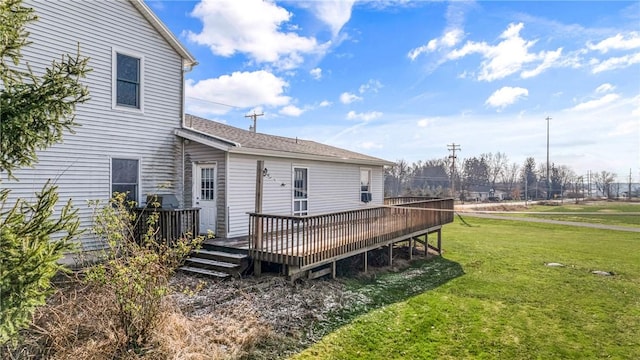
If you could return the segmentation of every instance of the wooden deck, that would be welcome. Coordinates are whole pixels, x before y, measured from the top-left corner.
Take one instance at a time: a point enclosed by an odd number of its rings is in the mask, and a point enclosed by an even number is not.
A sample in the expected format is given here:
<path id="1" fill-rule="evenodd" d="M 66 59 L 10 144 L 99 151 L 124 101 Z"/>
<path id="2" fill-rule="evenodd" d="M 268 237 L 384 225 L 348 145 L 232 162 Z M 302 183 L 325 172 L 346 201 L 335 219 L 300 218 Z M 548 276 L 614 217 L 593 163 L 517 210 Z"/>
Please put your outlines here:
<path id="1" fill-rule="evenodd" d="M 250 256 L 255 260 L 287 265 L 289 275 L 384 246 L 437 232 L 439 239 L 442 225 L 453 221 L 453 199 L 440 199 L 411 197 L 386 199 L 384 206 L 310 216 L 287 216 L 251 213 L 247 245 Z"/>

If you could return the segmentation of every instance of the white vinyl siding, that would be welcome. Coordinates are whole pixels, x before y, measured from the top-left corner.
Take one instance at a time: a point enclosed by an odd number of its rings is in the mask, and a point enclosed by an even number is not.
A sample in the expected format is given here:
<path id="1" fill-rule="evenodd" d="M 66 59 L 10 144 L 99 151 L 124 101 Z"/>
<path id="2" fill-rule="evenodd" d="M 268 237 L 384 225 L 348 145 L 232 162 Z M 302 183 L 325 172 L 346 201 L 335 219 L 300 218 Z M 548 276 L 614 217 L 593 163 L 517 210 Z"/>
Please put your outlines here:
<path id="1" fill-rule="evenodd" d="M 52 60 L 59 60 L 62 54 L 76 54 L 79 46 L 81 55 L 90 58 L 89 65 L 91 69 L 83 83 L 89 87 L 91 100 L 77 106 L 75 134 L 65 133 L 64 142 L 38 152 L 39 162 L 34 168 L 21 169 L 14 174 L 20 181 L 8 181 L 3 173 L 2 186 L 11 189 L 11 197 L 31 199 L 49 178 L 59 185 L 60 204 L 71 198 L 78 209 L 82 228 L 91 226 L 92 209 L 87 206 L 87 200 L 108 200 L 111 192 L 111 158 L 140 158 L 139 197 L 143 199 L 150 193 L 181 195 L 180 144 L 173 133 L 174 128 L 180 128 L 182 113 L 182 58 L 128 1 L 44 1 L 26 0 L 24 5 L 35 9 L 39 19 L 28 26 L 31 44 L 22 49 L 23 57 L 35 72 L 41 74 L 44 68 L 50 66 Z M 113 49 L 133 49 L 144 58 L 144 112 L 112 109 L 112 65 Z M 99 246 L 88 232 L 83 235 L 83 246 L 87 249 Z"/>
<path id="2" fill-rule="evenodd" d="M 372 201 L 367 204 L 360 202 L 360 194 L 358 190 L 360 182 L 360 165 L 317 161 L 306 161 L 295 159 L 286 159 L 235 154 L 231 153 L 229 157 L 228 187 L 229 229 L 228 237 L 242 236 L 248 234 L 248 217 L 247 213 L 255 211 L 255 181 L 257 160 L 264 160 L 268 175 L 264 178 L 263 207 L 263 214 L 292 215 L 293 189 L 293 169 L 299 167 L 308 168 L 308 211 L 309 215 L 354 209 L 383 204 L 383 174 L 382 167 L 371 166 L 371 183 Z"/>

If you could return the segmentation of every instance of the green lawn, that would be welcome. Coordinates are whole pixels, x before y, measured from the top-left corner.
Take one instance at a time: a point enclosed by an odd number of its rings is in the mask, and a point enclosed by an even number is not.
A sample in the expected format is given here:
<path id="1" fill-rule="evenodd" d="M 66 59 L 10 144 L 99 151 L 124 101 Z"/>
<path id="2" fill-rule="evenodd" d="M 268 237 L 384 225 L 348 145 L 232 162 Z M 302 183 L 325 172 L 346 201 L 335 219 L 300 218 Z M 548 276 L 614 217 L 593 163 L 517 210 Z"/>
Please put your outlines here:
<path id="1" fill-rule="evenodd" d="M 638 227 L 640 227 L 640 203 L 628 203 L 600 202 L 593 204 L 573 204 L 568 201 L 560 206 L 549 206 L 535 205 L 530 207 L 528 211 L 534 214 L 513 214 L 516 216 L 523 216 L 565 221 L 588 222 L 592 223 Z M 568 213 L 566 214 L 535 214 L 536 213 Z"/>
<path id="2" fill-rule="evenodd" d="M 373 296 L 375 304 L 369 304 L 370 309 L 352 309 L 361 316 L 352 317 L 350 322 L 324 337 L 322 341 L 292 358 L 297 359 L 456 359 L 469 358 L 492 359 L 640 359 L 640 239 L 637 233 L 608 231 L 585 228 L 554 226 L 544 224 L 472 218 L 467 220 L 473 227 L 462 226 L 459 222 L 446 226 L 443 233 L 445 258 L 423 263 L 404 272 L 379 276 L 374 282 L 350 282 L 353 289 Z M 591 274 L 591 270 L 613 271 L 616 275 L 607 277 Z M 561 262 L 567 267 L 546 267 L 545 262 Z"/>

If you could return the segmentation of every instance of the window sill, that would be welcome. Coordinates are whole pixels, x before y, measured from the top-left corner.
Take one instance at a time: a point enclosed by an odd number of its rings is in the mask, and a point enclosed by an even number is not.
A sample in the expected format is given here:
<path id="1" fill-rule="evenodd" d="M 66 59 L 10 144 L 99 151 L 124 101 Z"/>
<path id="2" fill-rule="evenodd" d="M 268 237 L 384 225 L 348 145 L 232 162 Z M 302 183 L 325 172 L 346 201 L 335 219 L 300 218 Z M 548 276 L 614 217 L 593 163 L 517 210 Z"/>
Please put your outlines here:
<path id="1" fill-rule="evenodd" d="M 116 105 L 112 105 L 112 110 L 125 112 L 141 114 L 144 114 L 144 108 L 138 108 L 123 106 Z"/>

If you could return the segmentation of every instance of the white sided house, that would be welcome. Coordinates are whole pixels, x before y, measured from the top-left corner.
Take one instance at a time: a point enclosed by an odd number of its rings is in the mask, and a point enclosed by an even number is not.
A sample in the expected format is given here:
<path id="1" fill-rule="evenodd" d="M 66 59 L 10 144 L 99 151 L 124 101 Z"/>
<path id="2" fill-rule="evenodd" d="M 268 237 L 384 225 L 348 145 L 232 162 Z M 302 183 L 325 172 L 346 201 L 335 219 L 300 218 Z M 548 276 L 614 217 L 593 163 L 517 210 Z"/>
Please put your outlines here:
<path id="1" fill-rule="evenodd" d="M 75 134 L 66 133 L 62 142 L 38 153 L 38 163 L 32 168 L 25 168 L 14 172 L 19 181 L 7 179 L 4 173 L 1 186 L 11 188 L 11 198 L 33 199 L 35 193 L 50 179 L 58 185 L 61 202 L 71 198 L 79 212 L 82 227 L 87 228 L 91 223 L 92 211 L 86 202 L 90 200 L 107 201 L 114 191 L 128 191 L 133 199 L 143 204 L 148 193 L 173 194 L 181 200 L 183 192 L 181 141 L 174 134 L 175 129 L 181 127 L 183 113 L 184 73 L 196 64 L 195 60 L 141 0 L 111 1 L 26 0 L 23 5 L 34 8 L 38 20 L 28 25 L 31 44 L 23 48 L 23 61 L 27 62 L 36 73 L 40 73 L 63 54 L 76 54 L 79 45 L 81 56 L 90 58 L 89 67 L 93 69 L 82 83 L 89 87 L 91 100 L 77 107 Z M 83 247 L 88 250 L 98 245 L 91 236 L 84 236 Z"/>
<path id="2" fill-rule="evenodd" d="M 381 159 L 311 141 L 257 133 L 186 114 L 183 128 L 175 131 L 184 142 L 185 206 L 200 207 L 200 232 L 212 231 L 220 238 L 247 237 L 249 228 L 249 212 L 255 212 L 257 160 L 264 160 L 262 212 L 267 214 L 286 215 L 314 215 L 383 205 L 383 167 L 392 163 Z"/>

